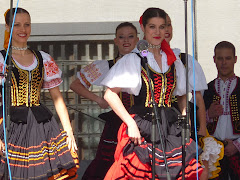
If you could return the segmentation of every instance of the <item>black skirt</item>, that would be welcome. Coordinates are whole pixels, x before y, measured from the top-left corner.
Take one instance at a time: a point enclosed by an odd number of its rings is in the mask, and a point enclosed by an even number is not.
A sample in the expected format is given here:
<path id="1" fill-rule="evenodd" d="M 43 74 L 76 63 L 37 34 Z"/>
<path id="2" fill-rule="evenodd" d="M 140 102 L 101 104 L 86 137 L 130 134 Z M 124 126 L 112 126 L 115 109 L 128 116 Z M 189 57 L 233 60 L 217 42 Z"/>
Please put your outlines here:
<path id="1" fill-rule="evenodd" d="M 162 179 L 166 178 L 166 170 L 164 160 L 164 155 L 163 153 L 159 135 L 161 131 L 164 146 L 167 163 L 169 168 L 170 176 L 175 179 L 179 177 L 182 166 L 182 147 L 181 132 L 182 130 L 181 125 L 178 124 L 177 119 L 177 114 L 175 109 L 162 107 L 157 110 L 160 116 L 160 132 L 157 127 L 156 136 L 155 163 L 156 174 L 158 178 Z M 143 138 L 142 144 L 137 146 L 130 141 L 125 147 L 122 154 L 126 157 L 130 154 L 135 153 L 139 159 L 141 163 L 145 164 L 149 164 L 151 167 L 152 159 L 152 143 L 151 139 L 152 129 L 152 124 L 151 117 L 141 114 L 142 115 L 135 114 L 134 119 L 138 126 L 140 133 Z M 185 148 L 186 150 L 186 156 L 185 160 L 186 162 L 186 166 L 192 166 L 191 161 L 195 158 L 196 154 L 196 143 L 190 138 L 190 142 L 186 144 Z M 199 154 L 203 151 L 199 146 Z"/>
<path id="2" fill-rule="evenodd" d="M 110 112 L 103 113 L 99 115 L 99 119 L 100 118 L 106 121 L 101 137 L 99 143 L 97 151 L 96 156 L 89 166 L 88 167 L 84 174 L 82 178 L 82 180 L 103 180 L 107 172 L 111 166 L 114 162 L 114 155 L 116 148 L 118 140 L 117 141 L 117 136 L 119 128 L 122 122 L 122 120 L 113 112 L 115 111 L 108 111 Z"/>
<path id="3" fill-rule="evenodd" d="M 67 177 L 70 179 L 76 179 L 77 177 L 78 158 L 76 153 L 71 154 L 66 143 L 66 138 L 67 136 L 65 131 L 60 130 L 58 124 L 53 116 L 43 122 L 39 122 L 34 115 L 33 111 L 29 107 L 28 110 L 26 120 L 18 122 L 10 121 L 10 126 L 8 134 L 8 155 L 11 171 L 12 179 L 16 180 L 23 179 L 49 179 L 47 178 L 57 179 L 63 176 Z M 0 178 L 4 177 L 5 171 L 5 158 L 1 156 L 0 159 Z M 1 123 L 0 128 L 0 138 L 4 143 L 3 130 L 3 123 Z"/>

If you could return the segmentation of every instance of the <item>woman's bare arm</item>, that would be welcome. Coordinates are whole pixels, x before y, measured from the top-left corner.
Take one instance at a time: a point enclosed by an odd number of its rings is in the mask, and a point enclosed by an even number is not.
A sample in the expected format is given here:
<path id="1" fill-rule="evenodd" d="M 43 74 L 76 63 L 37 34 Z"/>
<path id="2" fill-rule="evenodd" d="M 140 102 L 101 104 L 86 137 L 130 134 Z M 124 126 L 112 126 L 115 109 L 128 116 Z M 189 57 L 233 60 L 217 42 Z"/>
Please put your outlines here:
<path id="1" fill-rule="evenodd" d="M 59 117 L 62 124 L 63 128 L 67 133 L 68 136 L 67 139 L 68 148 L 74 150 L 72 151 L 76 151 L 77 149 L 77 147 L 73 133 L 73 132 L 70 121 L 68 111 L 65 104 L 64 100 L 60 91 L 58 87 L 53 87 L 55 88 L 49 89 L 49 91 L 55 106 L 56 110 L 57 113 Z"/>
<path id="2" fill-rule="evenodd" d="M 79 95 L 88 99 L 97 103 L 101 108 L 105 109 L 109 107 L 108 103 L 104 100 L 104 98 L 98 96 L 92 92 L 90 91 L 84 86 L 83 85 L 78 78 L 72 82 L 70 86 L 71 91 L 72 90 Z"/>
<path id="3" fill-rule="evenodd" d="M 108 88 L 104 96 L 105 99 L 113 110 L 123 121 L 128 127 L 128 135 L 132 141 L 136 144 L 141 144 L 141 136 L 139 130 L 135 121 L 130 115 L 127 111 L 122 103 L 122 102 L 119 97 L 118 94 L 121 90 L 121 88 Z"/>
<path id="4" fill-rule="evenodd" d="M 200 127 L 199 128 L 198 134 L 204 136 L 206 136 L 206 113 L 204 101 L 202 95 L 200 91 L 197 91 L 196 94 L 196 104 L 198 107 L 197 115 L 199 122 Z"/>
<path id="5" fill-rule="evenodd" d="M 182 115 L 186 115 L 186 95 L 182 95 L 184 96 L 177 96 L 177 101 L 179 109 L 182 114 Z"/>

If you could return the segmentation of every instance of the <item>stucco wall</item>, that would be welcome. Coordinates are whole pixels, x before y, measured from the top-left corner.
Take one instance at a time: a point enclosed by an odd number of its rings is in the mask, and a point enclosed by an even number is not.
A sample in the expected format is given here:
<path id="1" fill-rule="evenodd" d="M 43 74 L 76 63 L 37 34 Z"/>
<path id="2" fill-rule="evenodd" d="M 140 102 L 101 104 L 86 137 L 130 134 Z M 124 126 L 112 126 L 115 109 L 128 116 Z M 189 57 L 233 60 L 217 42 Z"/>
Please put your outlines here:
<path id="1" fill-rule="evenodd" d="M 174 30 L 174 37 L 171 44 L 172 47 L 178 47 L 184 51 L 184 0 L 123 0 L 119 1 L 115 0 L 20 0 L 19 6 L 28 9 L 31 15 L 33 23 L 39 23 L 84 22 L 101 22 L 124 21 L 138 21 L 139 17 L 147 7 L 159 7 L 167 11 L 172 18 Z M 240 40 L 240 15 L 239 11 L 240 5 L 240 0 L 202 0 L 197 2 L 197 17 L 198 49 L 198 59 L 204 70 L 208 82 L 216 76 L 216 69 L 212 59 L 213 53 L 213 49 L 216 43 L 223 40 L 227 40 L 233 43 L 236 47 L 238 55 L 240 47 L 239 38 Z M 3 13 L 9 6 L 9 0 L 1 0 L 0 13 L 0 24 L 4 23 Z M 191 17 L 190 9 L 191 1 L 189 0 L 188 3 L 189 11 L 188 15 L 189 19 L 189 53 L 192 54 L 191 47 L 191 27 L 190 23 Z M 240 76 L 240 63 L 237 63 L 235 70 L 236 74 Z M 0 40 L 2 43 L 3 35 L 3 27 L 0 30 Z M 13 2 L 16 4 L 16 0 Z"/>

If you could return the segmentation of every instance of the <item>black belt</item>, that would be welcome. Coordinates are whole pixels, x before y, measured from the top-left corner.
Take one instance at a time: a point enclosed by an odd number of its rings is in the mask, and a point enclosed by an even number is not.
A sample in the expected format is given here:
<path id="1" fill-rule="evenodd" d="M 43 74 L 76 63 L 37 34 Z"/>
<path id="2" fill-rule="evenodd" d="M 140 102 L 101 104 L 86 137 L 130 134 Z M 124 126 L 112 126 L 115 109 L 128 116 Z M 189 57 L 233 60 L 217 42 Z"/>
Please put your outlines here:
<path id="1" fill-rule="evenodd" d="M 35 117 L 38 123 L 42 122 L 46 122 L 46 121 L 50 120 L 53 115 L 51 112 L 45 105 L 41 104 L 38 106 L 34 106 L 30 107 L 24 106 L 11 106 L 10 111 L 10 119 L 12 122 L 19 123 L 26 123 L 27 121 L 27 119 L 29 110 L 30 108 Z"/>
<path id="2" fill-rule="evenodd" d="M 133 106 L 129 109 L 129 113 L 132 114 L 136 114 L 138 115 L 143 119 L 150 121 L 152 121 L 153 115 L 152 110 L 153 112 L 153 108 L 147 108 L 141 107 Z M 169 122 L 174 122 L 178 120 L 178 115 L 182 115 L 181 114 L 175 107 L 158 107 L 158 112 L 160 112 L 160 109 L 163 108 L 166 113 L 167 118 Z"/>

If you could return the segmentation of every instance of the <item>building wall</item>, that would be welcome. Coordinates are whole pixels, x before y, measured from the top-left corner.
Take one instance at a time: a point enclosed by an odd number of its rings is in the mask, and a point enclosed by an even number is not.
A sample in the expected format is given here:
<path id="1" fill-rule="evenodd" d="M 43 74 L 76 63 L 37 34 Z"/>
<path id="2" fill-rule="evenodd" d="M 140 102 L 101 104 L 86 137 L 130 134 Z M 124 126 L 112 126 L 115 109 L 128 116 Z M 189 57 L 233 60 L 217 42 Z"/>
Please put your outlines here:
<path id="1" fill-rule="evenodd" d="M 174 37 L 171 43 L 172 47 L 178 47 L 184 51 L 184 0 L 150 0 L 152 1 L 134 0 L 131 1 L 127 0 L 118 1 L 114 0 L 83 0 L 79 1 L 73 0 L 52 0 L 48 1 L 44 0 L 20 0 L 19 6 L 28 9 L 32 17 L 32 22 L 37 24 L 42 23 L 56 23 L 60 25 L 63 23 L 77 23 L 92 22 L 96 24 L 95 32 L 98 30 L 97 24 L 103 22 L 111 24 L 110 22 L 123 21 L 138 21 L 140 16 L 147 7 L 159 7 L 167 11 L 172 18 L 174 30 Z M 216 69 L 212 59 L 213 53 L 213 49 L 216 43 L 223 40 L 227 40 L 235 44 L 238 54 L 240 47 L 238 40 L 240 37 L 240 14 L 238 13 L 240 4 L 240 0 L 231 0 L 227 1 L 223 0 L 202 0 L 197 2 L 197 17 L 198 59 L 204 70 L 208 82 L 216 76 Z M 3 12 L 9 7 L 9 0 L 1 0 L 0 13 L 0 24 L 4 24 Z M 190 10 L 191 0 L 188 1 L 189 35 L 189 52 L 191 55 L 191 15 Z M 2 43 L 3 37 L 3 25 L 0 28 L 0 40 Z M 60 29 L 49 29 L 49 33 L 53 33 Z M 236 69 L 240 68 L 240 63 L 237 63 Z M 105 26 L 106 32 L 109 28 L 108 25 Z M 236 70 L 236 74 L 240 76 L 240 72 Z M 89 27 L 82 27 L 89 31 Z M 17 0 L 14 0 L 14 4 L 16 4 Z"/>

